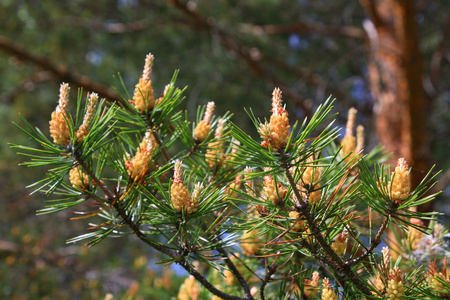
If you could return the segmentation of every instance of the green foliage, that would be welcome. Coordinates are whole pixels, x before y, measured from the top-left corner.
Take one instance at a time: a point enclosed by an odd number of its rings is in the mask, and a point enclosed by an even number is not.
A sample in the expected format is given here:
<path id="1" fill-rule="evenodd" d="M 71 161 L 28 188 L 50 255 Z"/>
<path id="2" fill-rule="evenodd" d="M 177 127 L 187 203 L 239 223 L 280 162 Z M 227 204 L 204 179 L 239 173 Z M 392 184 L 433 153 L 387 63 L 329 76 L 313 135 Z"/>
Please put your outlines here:
<path id="1" fill-rule="evenodd" d="M 234 112 L 233 121 L 245 132 L 255 136 L 251 120 L 241 108 L 243 101 L 260 119 L 269 109 L 268 96 L 274 79 L 282 82 L 301 97 L 286 97 L 292 119 L 303 119 L 303 111 L 296 106 L 299 100 L 311 103 L 314 109 L 330 92 L 336 99 L 334 111 L 339 111 L 336 126 L 342 125 L 345 117 L 342 111 L 353 105 L 361 112 L 371 146 L 372 102 L 367 84 L 366 49 L 364 39 L 339 35 L 341 28 L 364 32 L 360 23 L 367 17 L 358 1 L 244 1 L 195 1 L 196 11 L 242 46 L 234 49 L 250 50 L 264 74 L 254 72 L 239 54 L 223 45 L 217 30 L 203 31 L 168 1 L 81 1 L 50 0 L 42 1 L 0 0 L 1 36 L 13 41 L 32 54 L 42 55 L 54 63 L 64 65 L 72 73 L 82 74 L 107 86 L 120 86 L 111 75 L 121 71 L 126 89 L 118 88 L 125 99 L 131 99 L 129 94 L 141 69 L 141 58 L 150 46 L 158 61 L 155 65 L 154 87 L 161 91 L 175 69 L 181 69 L 180 86 L 188 85 L 187 98 L 181 105 L 188 108 L 186 115 L 178 119 L 179 134 L 186 138 L 180 139 L 171 134 L 173 153 L 190 148 L 195 143 L 191 133 L 204 112 L 195 114 L 198 105 L 214 99 L 220 113 L 228 109 Z M 31 248 L 9 233 L 14 227 L 31 228 L 31 233 L 50 254 L 59 251 L 63 240 L 77 232 L 84 232 L 84 221 L 73 221 L 61 227 L 61 218 L 66 219 L 77 206 L 51 217 L 34 216 L 35 210 L 55 211 L 58 206 L 43 208 L 41 202 L 47 196 L 39 192 L 30 197 L 22 186 L 44 179 L 41 174 L 54 167 L 16 169 L 19 159 L 4 142 L 0 147 L 0 186 L 2 190 L 0 201 L 5 208 L 1 214 L 0 247 L 2 258 L 22 255 L 21 251 L 10 256 L 3 251 L 4 242 L 12 241 L 22 248 Z M 428 139 L 435 161 L 440 169 L 448 170 L 448 164 L 449 108 L 448 96 L 449 72 L 441 72 L 449 64 L 441 50 L 448 48 L 449 39 L 445 38 L 449 1 L 418 2 L 416 17 L 424 60 L 425 91 L 431 100 Z M 24 126 L 17 112 L 47 135 L 48 121 L 57 93 L 54 80 L 61 80 L 29 62 L 3 52 L 0 59 L 0 113 L 3 124 L 0 128 L 0 137 L 15 144 L 31 146 L 28 136 L 11 129 L 12 121 Z M 3 264 L 0 298 L 12 298 L 15 292 L 26 293 L 28 281 L 43 286 L 47 273 L 38 276 L 30 269 L 20 272 L 22 265 L 17 258 L 13 264 Z M 117 142 L 115 147 L 125 147 L 116 154 L 113 146 L 102 154 L 110 161 L 104 176 L 110 178 L 125 171 L 124 158 L 117 156 L 127 152 L 133 154 L 142 136 L 142 132 L 114 137 L 130 140 L 124 144 Z M 92 272 L 116 273 L 105 267 L 113 256 L 124 258 L 138 253 L 106 251 L 108 240 L 99 247 L 90 248 L 90 255 L 98 259 L 89 262 Z M 71 300 L 80 294 L 71 294 L 80 281 L 68 279 L 72 274 L 71 268 L 53 267 L 54 289 L 60 288 Z M 260 201 L 259 196 L 250 200 L 245 191 L 240 191 L 235 209 L 246 210 L 241 206 Z M 54 298 L 65 298 L 61 293 L 53 294 L 51 289 L 41 289 L 39 293 L 30 294 L 27 298 L 41 299 L 44 295 Z M 367 214 L 350 223 L 366 235 L 375 235 L 362 220 Z M 81 210 L 93 211 L 92 202 L 80 196 L 67 201 L 80 202 Z M 338 143 L 332 143 L 322 156 L 337 156 Z M 442 196 L 434 204 L 437 211 L 446 211 L 446 200 Z M 354 209 L 362 214 L 368 207 L 363 201 L 356 201 Z M 286 25 L 279 33 L 260 30 L 279 24 Z M 369 167 L 381 159 L 372 159 L 368 155 L 381 152 L 372 151 L 364 157 Z M 263 174 L 261 169 L 254 169 L 253 178 L 261 184 Z M 380 226 L 381 218 L 372 211 L 372 227 Z M 203 161 L 202 169 L 191 170 L 198 178 L 209 167 Z M 68 191 L 61 196 L 55 190 L 52 200 L 72 197 Z M 25 254 L 37 261 L 52 261 L 45 256 Z M 194 152 L 193 157 L 204 155 L 204 148 Z M 93 289 L 91 285 L 82 285 L 85 291 Z M 194 164 L 190 159 L 183 159 L 186 165 Z M 314 27 L 297 27 L 304 22 Z M 134 244 L 127 249 L 144 249 Z M 65 177 L 66 189 L 73 189 Z M 98 289 L 107 292 L 111 284 Z M 143 126 L 138 120 L 131 128 Z M 323 187 L 327 196 L 332 188 Z M 199 148 L 208 146 L 208 139 Z M 91 294 L 88 299 L 101 298 Z M 114 28 L 126 28 L 121 33 Z M 157 295 L 154 290 L 145 295 Z M 81 264 L 88 256 L 81 256 Z"/>
<path id="2" fill-rule="evenodd" d="M 411 242 L 411 231 L 416 230 L 417 238 L 432 237 L 440 248 L 428 255 L 427 259 L 445 257 L 442 241 L 445 231 L 423 226 L 423 221 L 434 221 L 435 213 L 419 213 L 412 210 L 415 206 L 432 200 L 435 195 L 427 195 L 435 176 L 431 170 L 423 183 L 413 191 L 404 191 L 405 180 L 399 182 L 398 176 L 408 176 L 409 170 L 399 168 L 391 175 L 384 165 L 373 164 L 384 158 L 379 147 L 366 154 L 345 152 L 337 146 L 338 128 L 333 127 L 332 99 L 325 101 L 310 119 L 289 127 L 281 126 L 279 122 L 287 122 L 286 110 L 274 106 L 270 122 L 264 125 L 250 112 L 249 116 L 263 137 L 262 144 L 231 121 L 230 113 L 210 119 L 210 132 L 205 141 L 197 141 L 194 132 L 206 110 L 200 106 L 194 122 L 189 121 L 188 114 L 178 109 L 182 100 L 182 90 L 175 88 L 176 72 L 165 92 L 151 110 L 139 111 L 131 104 L 123 108 L 103 103 L 92 116 L 92 123 L 86 136 L 80 141 L 76 133 L 86 111 L 79 95 L 75 117 L 68 115 L 64 117 L 71 137 L 67 145 L 55 145 L 45 134 L 24 120 L 19 129 L 31 138 L 39 147 L 12 145 L 18 152 L 31 159 L 23 164 L 28 167 L 45 166 L 49 169 L 43 179 L 30 186 L 34 191 L 56 196 L 38 213 L 45 214 L 73 208 L 87 202 L 95 204 L 99 209 L 79 213 L 81 219 L 90 218 L 90 231 L 67 241 L 72 244 L 85 240 L 87 246 L 97 245 L 106 238 L 134 234 L 146 245 L 166 255 L 159 262 L 166 265 L 179 264 L 202 285 L 201 289 L 187 279 L 178 296 L 199 294 L 208 299 L 212 293 L 225 299 L 255 299 L 255 289 L 261 298 L 291 299 L 302 296 L 313 297 L 319 295 L 321 277 L 331 278 L 331 288 L 345 298 L 366 297 L 388 297 L 391 279 L 405 288 L 404 295 L 414 298 L 421 297 L 440 298 L 433 293 L 433 287 L 427 284 L 426 270 L 415 267 L 414 257 L 418 248 L 428 247 L 422 239 L 418 245 Z M 386 241 L 391 246 L 397 242 L 401 245 L 392 250 L 398 258 L 395 264 L 384 265 L 378 254 L 387 229 L 399 226 L 410 233 L 398 232 L 396 241 Z M 377 216 L 384 221 L 375 227 L 371 219 Z M 374 280 L 378 275 L 385 287 L 376 286 Z M 285 140 L 277 140 L 276 135 L 288 134 Z M 400 188 L 401 199 L 391 196 Z M 359 219 L 369 215 L 368 225 Z"/>

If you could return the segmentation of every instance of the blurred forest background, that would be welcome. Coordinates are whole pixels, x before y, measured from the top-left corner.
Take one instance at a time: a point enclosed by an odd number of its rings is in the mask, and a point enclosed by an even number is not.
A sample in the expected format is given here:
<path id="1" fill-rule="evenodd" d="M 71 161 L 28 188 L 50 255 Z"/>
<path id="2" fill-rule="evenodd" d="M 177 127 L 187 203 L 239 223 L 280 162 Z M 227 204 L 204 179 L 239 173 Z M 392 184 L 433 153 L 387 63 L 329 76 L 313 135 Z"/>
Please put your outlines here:
<path id="1" fill-rule="evenodd" d="M 141 74 L 145 55 L 150 51 L 155 57 L 153 80 L 156 95 L 161 93 L 176 69 L 180 70 L 177 86 L 187 86 L 185 107 L 193 117 L 198 106 L 215 100 L 218 113 L 233 112 L 235 121 L 249 132 L 256 133 L 243 108 L 251 107 L 257 117 L 269 116 L 271 90 L 280 86 L 291 119 L 304 119 L 330 95 L 337 98 L 338 124 L 344 128 L 348 107 L 358 108 L 358 122 L 366 128 L 366 145 L 369 149 L 380 142 L 393 154 L 393 159 L 404 156 L 412 167 L 413 184 L 418 182 L 434 163 L 442 172 L 437 188 L 445 191 L 432 205 L 421 209 L 442 211 L 450 216 L 449 191 L 450 89 L 450 1 L 374 0 L 336 1 L 217 0 L 213 1 L 157 0 L 44 0 L 0 0 L 0 116 L 3 121 L 0 130 L 0 289 L 0 299 L 102 299 L 109 292 L 117 299 L 168 299 L 176 294 L 182 279 L 177 269 L 165 269 L 153 263 L 159 258 L 131 237 L 105 240 L 99 247 L 87 248 L 80 244 L 65 245 L 66 240 L 85 231 L 90 226 L 83 221 L 68 221 L 74 215 L 68 212 L 47 216 L 36 216 L 36 210 L 43 207 L 44 195 L 30 195 L 25 186 L 39 179 L 44 170 L 19 168 L 18 164 L 24 160 L 10 149 L 6 142 L 28 145 L 29 141 L 11 124 L 20 121 L 19 113 L 31 123 L 48 133 L 48 122 L 57 102 L 60 82 L 69 82 L 72 87 L 71 98 L 76 99 L 76 88 L 96 92 L 112 101 L 120 99 L 111 86 L 120 86 L 117 79 L 119 71 L 130 93 Z"/>

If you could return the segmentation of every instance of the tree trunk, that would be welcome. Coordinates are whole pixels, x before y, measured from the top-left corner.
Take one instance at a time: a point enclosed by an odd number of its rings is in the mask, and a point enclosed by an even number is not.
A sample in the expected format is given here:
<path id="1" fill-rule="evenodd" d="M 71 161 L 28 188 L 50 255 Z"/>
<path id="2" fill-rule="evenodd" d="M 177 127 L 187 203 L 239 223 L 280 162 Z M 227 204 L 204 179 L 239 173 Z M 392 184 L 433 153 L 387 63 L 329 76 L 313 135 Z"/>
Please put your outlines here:
<path id="1" fill-rule="evenodd" d="M 423 89 L 422 80 L 422 56 L 419 50 L 419 44 L 414 4 L 413 0 L 361 0 L 371 19 L 371 26 L 365 26 L 368 33 L 370 45 L 369 62 L 369 74 L 370 88 L 375 99 L 374 113 L 376 124 L 376 132 L 380 143 L 384 145 L 388 151 L 394 154 L 393 165 L 398 157 L 404 157 L 410 166 L 414 168 L 411 173 L 411 184 L 413 188 L 417 186 L 423 178 L 425 172 L 429 167 L 429 151 L 427 141 L 427 125 L 426 100 Z"/>
<path id="2" fill-rule="evenodd" d="M 403 156 L 413 169 L 410 174 L 412 188 L 416 187 L 423 178 L 424 172 L 429 166 L 429 151 L 427 143 L 426 123 L 427 119 L 425 97 L 422 82 L 422 58 L 419 48 L 417 25 L 415 19 L 414 0 L 360 0 L 370 17 L 371 22 L 365 22 L 365 28 L 369 37 L 369 65 L 368 69 L 370 88 L 375 100 L 374 113 L 376 125 L 376 131 L 379 141 L 395 158 L 390 162 L 395 167 L 395 160 Z M 395 231 L 388 231 L 388 244 L 392 250 L 391 254 L 395 260 L 399 252 L 399 244 Z M 430 211 L 433 203 L 429 203 L 417 209 L 421 211 Z M 397 234 L 403 236 L 402 230 L 398 229 Z"/>

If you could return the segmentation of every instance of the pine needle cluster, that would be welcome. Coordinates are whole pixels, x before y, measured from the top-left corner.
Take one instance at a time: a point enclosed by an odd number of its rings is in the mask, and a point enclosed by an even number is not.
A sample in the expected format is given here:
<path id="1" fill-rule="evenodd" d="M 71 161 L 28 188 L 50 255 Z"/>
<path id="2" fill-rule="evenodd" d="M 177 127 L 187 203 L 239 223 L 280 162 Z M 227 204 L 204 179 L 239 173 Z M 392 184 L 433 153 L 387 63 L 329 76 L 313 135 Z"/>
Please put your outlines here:
<path id="1" fill-rule="evenodd" d="M 122 86 L 122 95 L 127 104 L 120 107 L 90 93 L 84 102 L 79 92 L 74 115 L 69 110 L 69 86 L 62 83 L 58 106 L 50 119 L 50 132 L 44 132 L 25 121 L 18 127 L 35 142 L 36 147 L 11 145 L 21 154 L 31 158 L 23 164 L 29 167 L 47 167 L 40 181 L 29 186 L 35 191 L 53 197 L 38 214 L 46 214 L 74 208 L 84 202 L 92 202 L 94 210 L 82 213 L 91 225 L 89 231 L 67 241 L 73 243 L 86 240 L 86 246 L 94 246 L 106 238 L 133 234 L 149 247 L 166 255 L 163 264 L 178 264 L 191 275 L 180 289 L 179 299 L 438 299 L 449 298 L 450 281 L 444 257 L 449 255 L 443 240 L 447 233 L 435 220 L 436 213 L 420 213 L 414 208 L 436 197 L 428 194 L 436 174 L 431 170 L 419 186 L 411 190 L 409 183 L 409 168 L 405 159 L 400 159 L 393 172 L 381 162 L 387 157 L 379 146 L 370 151 L 364 150 L 364 129 L 358 126 L 356 138 L 353 133 L 356 110 L 350 110 L 346 134 L 340 144 L 339 128 L 334 122 L 332 113 L 333 100 L 329 99 L 319 106 L 311 119 L 300 122 L 290 119 L 282 99 L 282 91 L 276 88 L 273 93 L 271 115 L 263 122 L 249 110 L 248 115 L 256 127 L 251 136 L 233 123 L 230 113 L 220 116 L 214 115 L 214 101 L 199 108 L 194 122 L 178 107 L 183 99 L 183 89 L 175 88 L 177 72 L 158 98 L 150 80 L 154 58 L 150 53 L 146 59 L 142 76 L 138 81 L 132 95 Z M 397 241 L 385 240 L 390 227 L 401 228 Z M 395 254 L 380 248 L 384 244 L 398 243 Z M 252 138 L 258 132 L 261 138 Z"/>

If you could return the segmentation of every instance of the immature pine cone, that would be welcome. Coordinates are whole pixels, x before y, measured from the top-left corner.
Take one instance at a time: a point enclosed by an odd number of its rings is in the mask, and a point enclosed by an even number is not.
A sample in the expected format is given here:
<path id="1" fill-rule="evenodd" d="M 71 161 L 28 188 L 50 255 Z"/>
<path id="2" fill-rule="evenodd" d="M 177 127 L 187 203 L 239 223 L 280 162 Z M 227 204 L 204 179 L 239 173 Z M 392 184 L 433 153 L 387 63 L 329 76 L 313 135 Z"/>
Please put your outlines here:
<path id="1" fill-rule="evenodd" d="M 320 187 L 320 179 L 322 172 L 322 168 L 312 165 L 308 165 L 305 169 L 302 175 L 302 183 L 304 186 L 304 188 L 308 188 L 313 185 L 315 190 Z M 322 190 L 317 190 L 309 193 L 302 191 L 302 197 L 307 198 L 310 204 L 314 204 L 318 203 L 321 199 L 322 194 Z M 314 157 L 310 156 L 307 160 L 308 163 L 314 161 Z M 300 190 L 304 190 L 303 188 Z"/>
<path id="2" fill-rule="evenodd" d="M 179 159 L 175 163 L 173 183 L 171 187 L 171 191 L 170 192 L 171 196 L 171 200 L 174 208 L 180 212 L 184 210 L 184 214 L 190 214 L 196 211 L 198 203 L 196 199 L 191 199 L 189 192 L 187 188 L 183 183 L 182 178 L 182 169 L 181 171 L 182 163 Z M 198 194 L 199 192 L 194 193 Z"/>
<path id="3" fill-rule="evenodd" d="M 309 156 L 306 161 L 308 165 L 302 175 L 302 180 L 304 184 L 314 184 L 314 185 L 318 182 L 319 182 L 323 169 L 320 167 L 309 164 L 314 161 L 314 156 Z"/>
<path id="4" fill-rule="evenodd" d="M 272 114 L 270 118 L 269 127 L 271 132 L 271 136 L 274 148 L 277 152 L 280 148 L 284 148 L 286 146 L 289 136 L 290 125 L 289 124 L 288 114 L 286 110 L 282 107 L 281 100 L 281 91 L 279 88 L 275 88 L 273 92 L 272 103 Z"/>
<path id="5" fill-rule="evenodd" d="M 377 291 L 381 293 L 385 288 L 384 282 L 383 281 L 380 275 L 377 275 L 375 283 L 375 287 Z"/>
<path id="6" fill-rule="evenodd" d="M 357 128 L 357 132 L 356 145 L 355 152 L 358 153 L 362 151 L 364 147 L 364 128 L 362 125 L 358 125 Z"/>
<path id="7" fill-rule="evenodd" d="M 151 133 L 149 129 L 140 144 L 134 157 L 130 161 L 129 159 L 125 161 L 126 168 L 131 178 L 140 178 L 146 175 L 151 161 L 152 155 L 157 144 Z"/>
<path id="8" fill-rule="evenodd" d="M 219 165 L 222 163 L 223 159 L 223 140 L 221 140 L 221 138 L 223 134 L 224 129 L 225 121 L 223 118 L 218 121 L 218 125 L 215 132 L 215 140 L 210 142 L 208 145 L 208 148 L 206 152 L 205 157 L 206 162 L 208 162 L 209 167 L 213 168 L 214 166 Z"/>
<path id="9" fill-rule="evenodd" d="M 68 83 L 62 83 L 60 86 L 59 103 L 55 110 L 51 115 L 50 128 L 50 134 L 53 139 L 54 143 L 65 146 L 70 142 L 70 132 L 67 124 L 68 120 L 67 112 L 66 112 L 68 104 L 69 98 L 69 91 L 70 89 Z"/>
<path id="10" fill-rule="evenodd" d="M 399 300 L 403 299 L 405 288 L 403 284 L 403 280 L 401 276 L 401 272 L 398 267 L 394 267 L 396 268 L 389 270 L 389 278 L 388 285 L 386 288 L 386 297 L 390 300 Z"/>
<path id="11" fill-rule="evenodd" d="M 347 157 L 345 156 L 350 155 L 346 158 L 346 162 L 348 162 L 352 159 L 354 155 L 350 154 L 355 152 L 356 148 L 356 139 L 353 133 L 354 126 L 355 122 L 355 118 L 357 110 L 354 108 L 350 108 L 348 113 L 348 117 L 346 126 L 346 130 L 345 135 L 341 143 L 342 147 L 342 157 Z"/>
<path id="12" fill-rule="evenodd" d="M 251 168 L 247 166 L 244 170 L 245 186 L 248 195 L 249 195 L 253 197 L 256 197 L 254 182 L 251 178 L 250 180 L 250 174 L 252 173 L 252 169 Z"/>
<path id="13" fill-rule="evenodd" d="M 135 108 L 143 113 L 153 109 L 155 102 L 152 84 L 150 78 L 152 70 L 153 60 L 154 58 L 152 54 L 148 54 L 146 57 L 144 69 L 142 77 L 139 79 L 139 83 L 136 84 L 133 99 L 131 102 L 134 104 Z"/>
<path id="14" fill-rule="evenodd" d="M 86 137 L 89 132 L 89 128 L 93 120 L 93 118 L 98 101 L 98 94 L 96 93 L 91 93 L 89 99 L 86 112 L 83 121 L 82 125 L 79 128 L 76 134 L 77 139 L 77 143 L 81 143 L 85 137 Z"/>
<path id="15" fill-rule="evenodd" d="M 79 166 L 74 168 L 69 172 L 69 180 L 73 187 L 78 190 L 83 190 L 89 187 L 89 179 L 87 175 L 83 173 L 80 167 Z"/>
<path id="16" fill-rule="evenodd" d="M 259 232 L 257 229 L 252 229 L 254 230 L 244 232 L 240 242 L 244 255 L 251 256 L 258 252 L 263 246 L 264 244 L 261 239 Z"/>
<path id="17" fill-rule="evenodd" d="M 428 285 L 431 289 L 434 294 L 443 296 L 448 295 L 449 292 L 450 294 L 450 290 L 444 286 L 444 284 L 440 282 L 437 278 L 446 282 L 450 283 L 450 277 L 447 271 L 446 267 L 447 261 L 445 257 L 443 265 L 443 270 L 442 272 L 438 272 L 437 263 L 430 260 L 429 270 L 427 278 Z"/>
<path id="18" fill-rule="evenodd" d="M 305 295 L 308 299 L 317 296 L 319 292 L 319 287 L 318 289 L 320 279 L 319 274 L 317 271 L 314 271 L 312 276 L 312 280 L 306 279 L 305 278 L 304 293 Z"/>
<path id="19" fill-rule="evenodd" d="M 404 158 L 400 158 L 397 165 L 395 169 L 395 175 L 392 181 L 391 197 L 394 202 L 400 204 L 409 196 L 410 188 L 410 184 L 409 171 L 408 166 Z"/>
<path id="20" fill-rule="evenodd" d="M 163 93 L 155 102 L 155 106 L 159 105 L 163 101 L 165 96 L 166 96 L 168 92 L 173 86 L 173 84 L 167 84 L 164 89 Z"/>
<path id="21" fill-rule="evenodd" d="M 335 241 L 332 243 L 331 247 L 336 254 L 340 256 L 344 255 L 346 251 L 347 247 L 348 232 L 345 228 L 337 237 Z"/>
<path id="22" fill-rule="evenodd" d="M 299 219 L 300 214 L 298 212 L 294 211 L 290 211 L 289 213 L 289 217 L 291 218 L 295 218 L 297 220 L 293 221 L 293 225 L 292 230 L 297 231 L 295 232 L 300 232 L 305 230 L 305 221 L 301 219 Z"/>
<path id="23" fill-rule="evenodd" d="M 198 124 L 194 130 L 194 136 L 197 141 L 202 142 L 206 139 L 209 134 L 211 127 L 210 123 L 213 113 L 215 107 L 215 103 L 213 102 L 208 102 L 206 110 L 203 118 Z"/>
<path id="24" fill-rule="evenodd" d="M 383 258 L 383 262 L 384 268 L 388 269 L 390 266 L 391 257 L 390 254 L 390 248 L 386 246 L 387 247 L 383 247 L 382 252 Z"/>
<path id="25" fill-rule="evenodd" d="M 225 191 L 226 195 L 227 193 L 227 198 L 231 198 L 232 199 L 237 197 L 238 195 L 238 191 L 236 190 L 239 190 L 241 185 L 242 176 L 241 174 L 236 176 L 234 182 L 230 183 L 227 187 Z M 225 199 L 224 200 L 225 202 Z"/>
<path id="26" fill-rule="evenodd" d="M 263 189 L 264 193 L 263 197 L 270 201 L 274 204 L 277 204 L 284 199 L 287 192 L 287 189 L 280 183 L 278 183 L 275 187 L 275 182 L 272 175 L 268 174 L 269 175 L 264 176 Z M 268 171 L 271 169 L 269 168 L 265 168 L 264 171 Z"/>
<path id="27" fill-rule="evenodd" d="M 324 300 L 339 300 L 339 297 L 335 293 L 331 287 L 328 278 L 324 278 L 323 283 L 322 295 L 321 299 Z"/>
<path id="28" fill-rule="evenodd" d="M 309 203 L 312 204 L 310 205 L 316 204 L 321 201 L 322 195 L 322 190 L 318 190 L 316 191 L 310 192 L 309 194 L 305 192 L 303 192 L 301 193 L 303 198 L 307 198 Z M 315 188 L 319 188 L 320 186 L 319 182 L 316 186 L 315 184 Z"/>
<path id="29" fill-rule="evenodd" d="M 421 239 L 424 237 L 424 233 L 415 228 L 409 225 L 408 240 L 413 251 L 418 250 Z M 422 220 L 418 219 L 411 219 L 410 222 L 415 225 L 420 226 L 424 226 Z"/>

